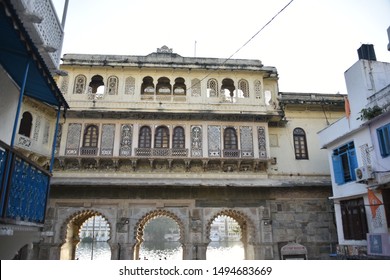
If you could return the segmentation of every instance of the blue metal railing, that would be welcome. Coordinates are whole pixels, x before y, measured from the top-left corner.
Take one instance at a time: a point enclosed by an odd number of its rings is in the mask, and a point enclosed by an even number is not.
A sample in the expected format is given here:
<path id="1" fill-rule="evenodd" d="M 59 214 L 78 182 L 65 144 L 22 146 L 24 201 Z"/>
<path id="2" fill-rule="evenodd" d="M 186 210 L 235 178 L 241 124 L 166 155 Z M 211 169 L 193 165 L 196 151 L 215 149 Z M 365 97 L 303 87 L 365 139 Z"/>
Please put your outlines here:
<path id="1" fill-rule="evenodd" d="M 4 220 L 11 223 L 24 222 L 40 224 L 44 222 L 46 206 L 48 197 L 50 173 L 1 141 L 0 142 L 0 172 L 1 192 L 4 196 L 1 200 L 2 202 L 0 219 Z M 10 165 L 8 175 L 5 166 L 9 161 Z M 11 160 L 7 161 L 7 156 L 11 156 Z M 8 176 L 8 180 L 3 179 Z M 9 184 L 4 184 L 7 180 Z"/>

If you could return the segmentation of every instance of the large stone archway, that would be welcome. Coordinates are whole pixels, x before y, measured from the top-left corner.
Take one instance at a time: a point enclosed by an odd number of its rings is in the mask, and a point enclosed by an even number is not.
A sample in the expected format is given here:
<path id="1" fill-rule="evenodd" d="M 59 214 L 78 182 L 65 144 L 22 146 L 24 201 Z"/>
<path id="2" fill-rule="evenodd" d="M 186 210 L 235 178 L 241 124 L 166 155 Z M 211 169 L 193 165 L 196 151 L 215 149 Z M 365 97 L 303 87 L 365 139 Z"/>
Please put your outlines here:
<path id="1" fill-rule="evenodd" d="M 211 226 L 216 218 L 220 216 L 225 216 L 229 217 L 233 219 L 237 222 L 240 227 L 241 231 L 241 242 L 243 242 L 245 259 L 247 260 L 254 259 L 254 250 L 253 246 L 255 242 L 256 238 L 256 229 L 251 219 L 243 212 L 238 210 L 232 209 L 224 209 L 216 212 L 208 219 L 206 229 L 206 234 L 208 243 L 211 241 L 210 236 Z"/>
<path id="2" fill-rule="evenodd" d="M 62 225 L 60 233 L 60 237 L 63 242 L 60 251 L 60 260 L 75 260 L 76 247 L 80 240 L 79 236 L 80 230 L 84 222 L 90 218 L 94 216 L 102 216 L 107 222 L 111 230 L 112 227 L 105 215 L 98 211 L 90 209 L 91 210 L 87 210 L 79 211 L 73 214 L 66 219 Z"/>
<path id="3" fill-rule="evenodd" d="M 162 209 L 154 210 L 147 213 L 140 218 L 137 223 L 134 229 L 135 244 L 133 250 L 134 258 L 135 260 L 139 259 L 139 253 L 141 245 L 144 240 L 143 238 L 144 230 L 145 226 L 152 220 L 159 217 L 166 217 L 170 218 L 176 222 L 179 228 L 180 233 L 180 237 L 179 242 L 183 245 L 185 238 L 185 227 L 183 222 L 177 215 L 170 211 Z"/>

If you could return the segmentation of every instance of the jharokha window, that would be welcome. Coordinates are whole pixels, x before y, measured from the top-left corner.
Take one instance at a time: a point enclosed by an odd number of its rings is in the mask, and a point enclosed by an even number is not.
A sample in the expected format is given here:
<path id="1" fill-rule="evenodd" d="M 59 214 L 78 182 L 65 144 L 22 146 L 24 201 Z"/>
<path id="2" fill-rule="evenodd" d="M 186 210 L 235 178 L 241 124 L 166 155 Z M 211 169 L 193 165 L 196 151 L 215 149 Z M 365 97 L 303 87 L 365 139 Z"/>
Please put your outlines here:
<path id="1" fill-rule="evenodd" d="M 186 95 L 186 88 L 185 81 L 184 79 L 180 77 L 175 79 L 175 83 L 173 87 L 173 93 L 176 95 Z"/>
<path id="2" fill-rule="evenodd" d="M 141 148 L 151 148 L 151 131 L 150 127 L 146 126 L 142 126 L 140 130 L 138 147 Z"/>
<path id="3" fill-rule="evenodd" d="M 155 137 L 155 148 L 169 148 L 169 131 L 167 127 L 165 126 L 160 126 L 156 128 Z"/>
<path id="4" fill-rule="evenodd" d="M 293 132 L 293 139 L 294 143 L 295 155 L 296 159 L 308 159 L 307 144 L 306 140 L 306 136 L 305 131 L 301 128 L 295 128 Z"/>
<path id="5" fill-rule="evenodd" d="M 141 94 L 154 94 L 155 90 L 155 87 L 153 82 L 153 78 L 149 76 L 143 78 L 143 82 L 141 86 Z"/>
<path id="6" fill-rule="evenodd" d="M 21 120 L 18 133 L 26 137 L 30 137 L 31 133 L 32 125 L 32 117 L 31 113 L 27 112 L 24 112 Z"/>
<path id="7" fill-rule="evenodd" d="M 156 93 L 159 95 L 170 95 L 171 93 L 171 87 L 170 80 L 166 77 L 162 77 L 158 79 L 158 82 L 156 88 Z"/>
<path id="8" fill-rule="evenodd" d="M 237 134 L 235 129 L 231 127 L 229 127 L 224 130 L 224 149 L 227 150 L 237 150 L 238 148 Z"/>
<path id="9" fill-rule="evenodd" d="M 185 148 L 185 137 L 184 128 L 179 126 L 180 127 L 175 127 L 173 137 L 173 144 L 172 142 L 173 148 Z"/>
<path id="10" fill-rule="evenodd" d="M 95 125 L 88 125 L 85 130 L 84 132 L 83 147 L 97 147 L 98 143 L 98 127 Z"/>

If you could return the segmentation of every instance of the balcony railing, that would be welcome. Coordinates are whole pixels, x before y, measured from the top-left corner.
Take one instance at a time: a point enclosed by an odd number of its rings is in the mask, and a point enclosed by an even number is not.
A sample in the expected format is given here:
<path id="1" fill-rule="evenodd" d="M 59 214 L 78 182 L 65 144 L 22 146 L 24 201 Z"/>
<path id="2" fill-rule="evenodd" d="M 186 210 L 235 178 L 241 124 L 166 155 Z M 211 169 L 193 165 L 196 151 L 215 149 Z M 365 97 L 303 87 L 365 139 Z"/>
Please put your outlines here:
<path id="1" fill-rule="evenodd" d="M 374 94 L 368 98 L 368 103 L 366 106 L 366 108 L 371 108 L 375 106 L 378 106 L 383 109 L 387 111 L 390 106 L 390 85 L 389 85 L 378 92 Z"/>
<path id="2" fill-rule="evenodd" d="M 138 157 L 188 157 L 189 152 L 187 148 L 135 148 L 135 156 Z M 99 148 L 95 147 L 82 147 L 80 148 L 70 149 L 66 149 L 65 155 L 70 156 L 105 156 L 110 157 L 114 156 L 113 153 L 113 149 L 100 149 L 100 155 L 99 152 Z M 226 149 L 228 150 L 223 150 L 223 158 L 253 158 L 254 156 L 252 150 Z M 130 156 L 132 151 L 128 150 L 125 152 L 121 150 L 121 156 Z M 211 157 L 220 157 L 220 152 L 218 151 L 211 154 Z M 199 154 L 198 157 L 202 155 Z M 78 150 L 80 151 L 78 154 Z"/>
<path id="3" fill-rule="evenodd" d="M 1 141 L 0 142 L 0 165 L 1 199 L 1 220 L 12 223 L 24 222 L 36 224 L 43 224 L 48 196 L 50 173 Z M 9 183 L 5 184 L 6 178 Z"/>
<path id="4" fill-rule="evenodd" d="M 143 157 L 187 157 L 188 155 L 188 149 L 183 148 L 181 149 L 175 148 L 171 149 L 165 148 L 136 148 L 135 151 L 136 156 Z"/>
<path id="5" fill-rule="evenodd" d="M 80 149 L 80 155 L 87 155 L 89 156 L 94 155 L 98 155 L 98 148 L 96 147 L 83 147 L 81 148 Z"/>

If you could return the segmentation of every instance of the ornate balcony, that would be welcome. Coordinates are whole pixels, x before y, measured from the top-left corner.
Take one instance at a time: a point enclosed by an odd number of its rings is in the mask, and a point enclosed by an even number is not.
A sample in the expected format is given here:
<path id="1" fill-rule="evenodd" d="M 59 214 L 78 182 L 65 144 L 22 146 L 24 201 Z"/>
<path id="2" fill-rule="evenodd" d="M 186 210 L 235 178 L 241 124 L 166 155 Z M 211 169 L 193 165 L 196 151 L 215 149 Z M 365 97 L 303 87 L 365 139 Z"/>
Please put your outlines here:
<path id="1" fill-rule="evenodd" d="M 9 223 L 20 223 L 34 225 L 43 224 L 44 220 L 49 187 L 49 179 L 51 175 L 47 171 L 1 141 L 0 142 L 0 171 L 1 193 L 1 214 L 0 219 Z M 8 178 L 8 184 L 4 184 L 6 178 Z"/>

